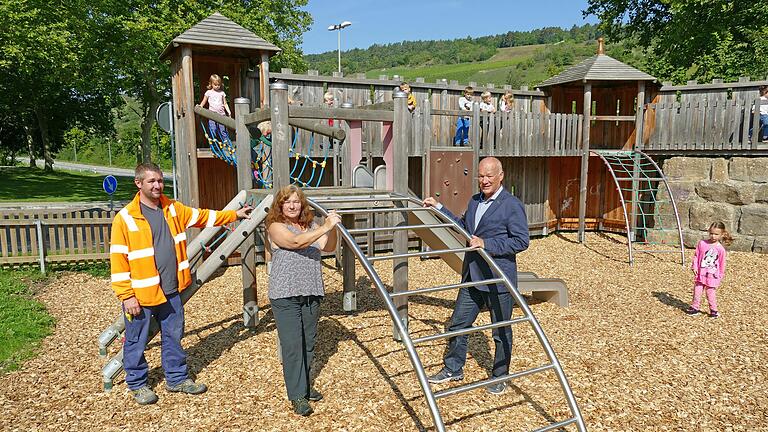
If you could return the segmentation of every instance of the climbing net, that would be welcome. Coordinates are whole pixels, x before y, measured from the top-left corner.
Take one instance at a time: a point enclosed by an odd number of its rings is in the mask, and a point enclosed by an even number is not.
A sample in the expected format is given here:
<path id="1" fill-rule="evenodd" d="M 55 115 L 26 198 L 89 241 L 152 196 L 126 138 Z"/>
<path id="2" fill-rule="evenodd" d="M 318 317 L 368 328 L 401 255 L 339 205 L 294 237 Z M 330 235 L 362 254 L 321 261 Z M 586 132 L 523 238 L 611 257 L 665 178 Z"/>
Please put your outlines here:
<path id="1" fill-rule="evenodd" d="M 600 157 L 608 168 L 612 176 L 622 204 L 626 224 L 630 261 L 633 262 L 632 245 L 673 246 L 673 251 L 662 248 L 636 249 L 642 252 L 680 252 L 684 254 L 681 229 L 678 211 L 665 176 L 657 164 L 646 153 L 634 151 L 593 150 L 592 153 Z"/>
<path id="2" fill-rule="evenodd" d="M 325 146 L 318 145 L 323 151 L 321 157 L 312 157 L 312 150 L 315 145 L 315 133 L 310 133 L 307 151 L 303 152 L 297 148 L 297 144 L 300 140 L 300 129 L 294 129 L 292 143 L 289 152 L 292 166 L 290 173 L 291 182 L 302 187 L 320 187 L 329 159 L 332 142 Z M 257 139 L 250 139 L 253 174 L 258 186 L 264 188 L 271 188 L 273 181 L 272 156 L 272 143 L 268 136 L 262 136 Z M 206 128 L 205 122 L 200 122 L 206 139 L 214 156 L 233 166 L 237 166 L 236 147 L 228 137 L 223 137 L 219 134 Z"/>

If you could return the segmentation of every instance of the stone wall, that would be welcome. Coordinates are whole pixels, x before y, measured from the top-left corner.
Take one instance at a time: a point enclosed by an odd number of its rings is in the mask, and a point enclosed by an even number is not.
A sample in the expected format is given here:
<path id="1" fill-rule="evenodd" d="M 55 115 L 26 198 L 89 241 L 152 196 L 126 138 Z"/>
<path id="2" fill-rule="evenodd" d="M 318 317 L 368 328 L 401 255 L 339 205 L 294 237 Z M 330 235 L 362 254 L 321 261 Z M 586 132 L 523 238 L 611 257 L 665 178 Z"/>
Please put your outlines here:
<path id="1" fill-rule="evenodd" d="M 668 180 L 680 214 L 684 242 L 687 247 L 695 247 L 698 240 L 706 237 L 706 232 L 710 224 L 715 221 L 722 221 L 735 239 L 729 250 L 768 253 L 768 158 L 756 158 L 734 157 L 729 159 L 719 158 L 673 157 L 663 162 L 662 169 Z M 660 200 L 668 196 L 667 191 L 662 187 L 658 193 Z"/>

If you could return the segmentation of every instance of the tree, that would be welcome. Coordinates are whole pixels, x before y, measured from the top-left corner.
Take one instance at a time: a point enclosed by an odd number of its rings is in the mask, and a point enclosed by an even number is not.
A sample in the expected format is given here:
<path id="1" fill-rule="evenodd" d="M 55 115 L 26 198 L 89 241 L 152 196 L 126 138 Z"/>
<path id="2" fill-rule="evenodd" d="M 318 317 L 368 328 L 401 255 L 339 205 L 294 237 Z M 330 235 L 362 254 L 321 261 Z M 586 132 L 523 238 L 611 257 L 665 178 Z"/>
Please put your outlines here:
<path id="1" fill-rule="evenodd" d="M 95 10 L 88 17 L 100 31 L 98 37 L 102 40 L 101 52 L 115 67 L 114 77 L 124 92 L 141 102 L 141 125 L 142 159 L 147 162 L 151 156 L 151 130 L 155 121 L 154 114 L 161 101 L 170 97 L 170 68 L 168 62 L 159 59 L 161 52 L 173 38 L 213 13 L 218 11 L 247 29 L 282 49 L 282 53 L 273 60 L 272 68 L 291 67 L 299 72 L 307 69 L 299 47 L 304 32 L 308 30 L 311 23 L 311 15 L 298 8 L 307 4 L 307 0 L 275 0 L 256 2 L 236 0 L 162 0 L 150 2 L 138 0 L 98 0 L 93 2 Z"/>
<path id="2" fill-rule="evenodd" d="M 718 78 L 733 82 L 740 76 L 746 75 L 763 79 L 768 69 L 768 2 L 754 1 L 713 0 L 707 1 L 667 0 L 589 0 L 585 15 L 595 14 L 601 21 L 600 27 L 608 37 L 638 45 L 646 49 L 650 58 L 647 59 L 648 71 L 660 78 L 679 82 L 695 78 L 703 81 Z"/>
<path id="3" fill-rule="evenodd" d="M 3 19 L 4 29 L 0 34 L 0 105 L 12 108 L 13 117 L 10 121 L 24 129 L 32 163 L 36 153 L 44 158 L 46 171 L 52 169 L 54 152 L 62 145 L 65 131 L 79 123 L 89 124 L 91 128 L 107 131 L 111 128 L 111 108 L 116 102 L 102 78 L 108 68 L 107 64 L 92 57 L 94 50 L 87 35 L 88 28 L 82 21 L 88 10 L 86 1 L 74 0 L 59 8 L 51 7 L 49 2 L 38 0 L 0 0 L 0 15 Z"/>

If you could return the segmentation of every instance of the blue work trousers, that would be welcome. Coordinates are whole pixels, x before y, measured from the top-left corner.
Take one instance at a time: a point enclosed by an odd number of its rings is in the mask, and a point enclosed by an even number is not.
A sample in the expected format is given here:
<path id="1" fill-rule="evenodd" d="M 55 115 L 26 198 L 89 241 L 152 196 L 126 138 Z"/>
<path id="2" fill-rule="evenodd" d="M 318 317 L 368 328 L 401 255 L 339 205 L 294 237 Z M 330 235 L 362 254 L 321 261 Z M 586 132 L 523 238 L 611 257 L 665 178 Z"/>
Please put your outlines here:
<path id="1" fill-rule="evenodd" d="M 490 291 L 483 291 L 473 287 L 460 288 L 448 331 L 469 328 L 474 322 L 484 304 L 490 309 L 491 318 L 493 323 L 510 319 L 512 314 L 513 300 L 511 294 L 503 287 Z M 492 371 L 492 377 L 498 377 L 508 374 L 511 359 L 512 331 L 510 325 L 505 327 L 493 329 L 493 337 L 495 344 L 495 356 Z M 450 338 L 447 352 L 444 358 L 444 364 L 449 371 L 456 373 L 461 371 L 466 361 L 468 334 Z"/>
<path id="2" fill-rule="evenodd" d="M 459 117 L 456 124 L 456 132 L 454 138 L 454 145 L 457 146 L 468 145 L 469 141 L 469 135 L 470 120 L 469 118 Z"/>
<path id="3" fill-rule="evenodd" d="M 151 319 L 154 315 L 160 327 L 161 337 L 161 361 L 167 384 L 173 387 L 188 378 L 186 355 L 180 344 L 184 331 L 184 314 L 182 302 L 178 293 L 166 295 L 167 302 L 156 306 L 142 306 L 141 312 L 130 320 L 126 319 L 125 340 L 123 348 L 123 365 L 126 372 L 126 382 L 130 390 L 135 390 L 147 384 L 148 366 L 144 353 L 148 340 Z"/>

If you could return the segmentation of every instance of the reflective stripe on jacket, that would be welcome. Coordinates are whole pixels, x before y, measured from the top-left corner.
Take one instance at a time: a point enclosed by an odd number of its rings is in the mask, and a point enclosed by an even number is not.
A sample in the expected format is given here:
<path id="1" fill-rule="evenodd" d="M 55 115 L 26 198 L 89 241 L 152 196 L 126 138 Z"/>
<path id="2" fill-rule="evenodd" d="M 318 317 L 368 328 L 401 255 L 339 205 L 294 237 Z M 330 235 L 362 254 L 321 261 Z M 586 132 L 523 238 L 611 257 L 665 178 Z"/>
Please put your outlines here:
<path id="1" fill-rule="evenodd" d="M 153 242 L 150 225 L 141 212 L 138 192 L 133 200 L 116 215 L 112 223 L 110 249 L 111 285 L 118 298 L 122 301 L 135 296 L 141 306 L 153 306 L 165 303 L 166 299 L 160 286 L 159 274 L 155 264 Z M 191 208 L 162 195 L 160 199 L 160 204 L 174 241 L 178 268 L 177 273 L 180 292 L 191 284 L 191 276 L 187 254 L 186 229 L 191 227 L 200 228 L 223 225 L 238 220 L 235 210 L 220 211 Z"/>

